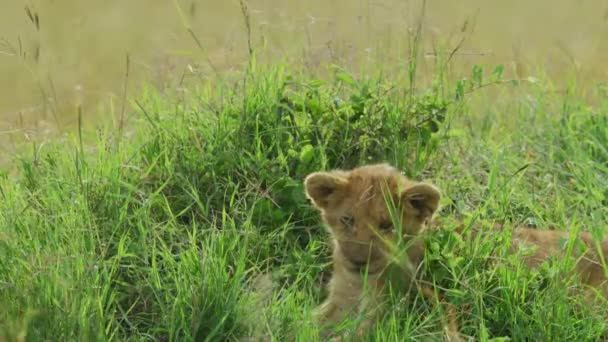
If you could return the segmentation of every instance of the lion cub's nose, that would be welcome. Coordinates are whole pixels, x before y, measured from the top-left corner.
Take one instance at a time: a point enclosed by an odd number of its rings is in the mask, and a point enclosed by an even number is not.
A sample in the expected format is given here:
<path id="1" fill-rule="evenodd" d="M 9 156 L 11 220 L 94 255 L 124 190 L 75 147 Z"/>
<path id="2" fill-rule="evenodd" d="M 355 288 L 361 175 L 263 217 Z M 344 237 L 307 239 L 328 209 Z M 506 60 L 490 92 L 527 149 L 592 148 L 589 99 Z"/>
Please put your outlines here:
<path id="1" fill-rule="evenodd" d="M 367 261 L 352 261 L 353 265 L 355 265 L 357 267 L 361 268 L 367 265 Z"/>

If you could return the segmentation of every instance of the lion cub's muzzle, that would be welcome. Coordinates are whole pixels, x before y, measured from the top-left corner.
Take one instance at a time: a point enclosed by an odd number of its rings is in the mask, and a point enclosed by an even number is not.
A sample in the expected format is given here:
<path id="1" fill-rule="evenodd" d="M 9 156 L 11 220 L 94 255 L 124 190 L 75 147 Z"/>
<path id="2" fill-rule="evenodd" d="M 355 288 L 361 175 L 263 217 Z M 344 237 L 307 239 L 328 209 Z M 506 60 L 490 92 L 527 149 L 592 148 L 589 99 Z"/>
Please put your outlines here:
<path id="1" fill-rule="evenodd" d="M 360 273 L 365 271 L 369 274 L 377 273 L 382 270 L 383 266 L 385 263 L 385 258 L 377 243 L 371 242 L 362 242 L 354 240 L 339 240 L 340 248 L 340 253 L 347 263 L 347 267 L 350 272 L 356 273 Z"/>
<path id="2" fill-rule="evenodd" d="M 381 272 L 384 267 L 383 263 L 379 262 L 367 262 L 348 260 L 349 264 L 348 266 L 348 270 L 353 273 L 360 274 L 367 272 L 368 275 L 374 275 Z"/>

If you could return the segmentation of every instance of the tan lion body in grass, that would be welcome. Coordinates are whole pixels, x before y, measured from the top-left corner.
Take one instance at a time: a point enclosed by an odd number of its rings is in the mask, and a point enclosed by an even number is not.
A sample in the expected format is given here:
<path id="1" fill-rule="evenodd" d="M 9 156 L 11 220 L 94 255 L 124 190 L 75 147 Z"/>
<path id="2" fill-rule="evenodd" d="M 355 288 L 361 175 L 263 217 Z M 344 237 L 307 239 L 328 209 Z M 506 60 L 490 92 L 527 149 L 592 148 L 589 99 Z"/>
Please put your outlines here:
<path id="1" fill-rule="evenodd" d="M 388 275 L 389 264 L 406 265 L 401 261 L 410 260 L 411 269 L 404 268 L 403 277 L 413 282 L 412 276 L 424 255 L 423 242 L 417 238 L 428 226 L 439 205 L 440 191 L 433 185 L 410 181 L 396 169 L 386 164 L 364 166 L 348 171 L 339 170 L 312 173 L 305 180 L 306 194 L 318 209 L 333 239 L 333 274 L 328 286 L 328 297 L 316 311 L 318 322 L 326 327 L 342 322 L 350 314 L 366 313 L 365 319 L 359 327 L 357 335 L 365 333 L 375 321 L 385 288 L 391 279 Z M 563 240 L 569 236 L 567 232 L 519 228 L 513 231 L 511 252 L 517 251 L 522 245 L 536 247 L 531 254 L 527 254 L 522 258 L 527 265 L 535 267 L 552 255 L 563 253 Z M 608 240 L 601 242 L 601 253 L 595 253 L 596 249 L 590 234 L 581 234 L 581 239 L 590 248 L 577 262 L 576 267 L 582 282 L 606 293 L 605 274 L 599 257 L 608 255 Z M 446 339 L 451 340 L 460 340 L 454 309 L 446 303 L 448 315 L 446 327 Z M 438 299 L 434 290 L 426 286 L 415 286 L 425 297 Z M 405 253 L 400 255 L 394 246 L 403 241 L 411 242 Z M 393 216 L 387 203 L 394 203 Z M 400 227 L 395 228 L 392 222 L 399 222 Z"/>

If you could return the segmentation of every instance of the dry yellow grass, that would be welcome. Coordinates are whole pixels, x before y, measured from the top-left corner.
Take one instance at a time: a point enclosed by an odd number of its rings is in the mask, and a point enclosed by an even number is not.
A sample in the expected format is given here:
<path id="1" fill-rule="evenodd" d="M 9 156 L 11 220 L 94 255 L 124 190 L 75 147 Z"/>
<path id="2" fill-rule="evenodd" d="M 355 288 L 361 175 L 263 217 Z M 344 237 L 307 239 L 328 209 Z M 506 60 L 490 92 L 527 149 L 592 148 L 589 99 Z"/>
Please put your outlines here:
<path id="1" fill-rule="evenodd" d="M 25 6 L 39 18 L 39 29 L 30 21 L 22 1 L 10 0 L 0 13 L 0 35 L 5 41 L 0 50 L 0 72 L 3 76 L 0 94 L 0 118 L 3 123 L 18 121 L 20 114 L 29 124 L 49 116 L 42 107 L 41 86 L 57 107 L 60 123 L 74 121 L 74 105 L 85 104 L 89 116 L 93 115 L 95 104 L 110 97 L 120 98 L 123 86 L 126 54 L 131 54 L 131 84 L 148 81 L 160 86 L 172 78 L 181 76 L 187 63 L 201 62 L 207 55 L 217 69 L 223 70 L 239 65 L 247 59 L 247 41 L 241 9 L 238 2 L 194 1 L 149 1 L 145 0 L 90 2 L 75 1 L 34 1 Z M 452 1 L 443 0 L 428 2 L 423 23 L 426 52 L 432 52 L 432 46 L 444 41 L 455 47 L 465 35 L 457 65 L 465 71 L 473 63 L 518 63 L 521 73 L 534 74 L 533 63 L 543 63 L 550 73 L 560 76 L 564 66 L 576 65 L 585 77 L 605 78 L 608 66 L 602 62 L 608 54 L 608 42 L 603 38 L 608 31 L 607 14 L 608 5 L 590 1 L 514 1 L 499 5 L 478 0 Z M 415 25 L 420 17 L 420 1 L 337 1 L 330 3 L 317 0 L 298 4 L 275 1 L 248 1 L 252 30 L 252 44 L 259 48 L 265 45 L 266 56 L 272 59 L 287 57 L 307 65 L 320 65 L 334 61 L 353 65 L 368 61 L 397 66 L 403 64 L 407 42 L 407 30 Z M 190 24 L 205 50 L 198 50 L 186 28 Z M 202 63 L 201 72 L 209 71 L 209 65 Z"/>

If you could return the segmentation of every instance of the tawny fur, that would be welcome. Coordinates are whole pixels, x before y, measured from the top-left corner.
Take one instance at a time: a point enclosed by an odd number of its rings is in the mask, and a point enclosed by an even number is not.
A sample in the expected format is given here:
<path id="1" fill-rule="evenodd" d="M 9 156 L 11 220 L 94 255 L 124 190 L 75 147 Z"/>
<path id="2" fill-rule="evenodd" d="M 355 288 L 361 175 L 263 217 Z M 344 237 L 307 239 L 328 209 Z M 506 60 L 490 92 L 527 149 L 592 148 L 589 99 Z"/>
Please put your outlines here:
<path id="1" fill-rule="evenodd" d="M 424 256 L 423 243 L 417 237 L 426 228 L 439 205 L 440 193 L 434 186 L 409 180 L 396 169 L 386 164 L 377 164 L 359 167 L 349 171 L 337 170 L 310 174 L 305 181 L 306 194 L 320 211 L 323 220 L 333 239 L 333 273 L 328 288 L 328 297 L 317 310 L 317 321 L 325 326 L 341 322 L 350 314 L 367 310 L 366 318 L 359 330 L 361 334 L 374 323 L 376 313 L 389 278 L 386 271 L 389 265 L 395 261 L 393 252 L 390 247 L 397 241 L 409 241 L 413 243 L 403 256 L 416 268 Z M 564 256 L 563 240 L 569 237 L 569 232 L 550 230 L 539 230 L 528 228 L 518 228 L 513 231 L 510 252 L 515 253 L 523 246 L 534 250 L 522 256 L 523 263 L 535 268 L 551 256 Z M 608 239 L 601 242 L 599 251 L 589 233 L 578 235 L 588 248 L 586 252 L 578 258 L 575 268 L 583 283 L 608 296 L 606 275 L 601 259 L 608 260 Z M 460 340 L 454 309 L 448 305 L 447 339 Z M 396 205 L 401 228 L 392 227 L 387 201 Z M 430 298 L 436 295 L 431 288 L 418 286 L 424 296 Z M 404 277 L 412 277 L 409 273 L 404 271 Z M 502 229 L 501 225 L 494 229 Z"/>
<path id="2" fill-rule="evenodd" d="M 604 267 L 605 263 L 608 259 L 608 239 L 597 242 L 589 232 L 582 232 L 575 236 L 570 256 L 575 260 L 574 271 L 580 279 L 581 283 L 587 287 L 588 299 L 594 300 L 595 295 L 599 295 L 608 300 L 608 281 L 607 274 L 608 268 Z M 568 231 L 549 229 L 544 230 L 527 227 L 517 227 L 512 230 L 509 252 L 514 254 L 522 251 L 521 259 L 527 267 L 534 268 L 539 266 L 552 257 L 562 258 L 567 256 L 568 246 L 571 235 Z M 477 227 L 473 227 L 472 232 L 473 237 L 484 232 Z M 498 231 L 505 229 L 502 224 L 495 224 L 491 230 Z M 463 225 L 456 229 L 461 233 L 466 229 Z M 440 228 L 435 221 L 434 226 Z"/>

